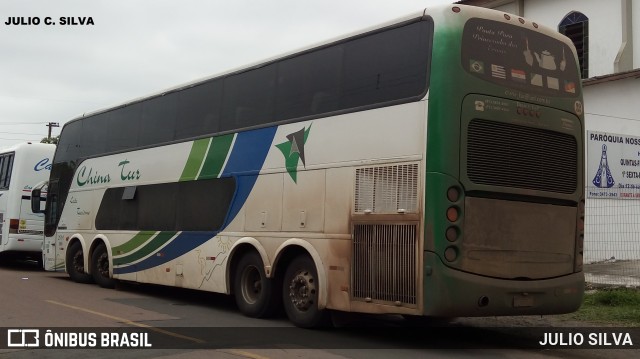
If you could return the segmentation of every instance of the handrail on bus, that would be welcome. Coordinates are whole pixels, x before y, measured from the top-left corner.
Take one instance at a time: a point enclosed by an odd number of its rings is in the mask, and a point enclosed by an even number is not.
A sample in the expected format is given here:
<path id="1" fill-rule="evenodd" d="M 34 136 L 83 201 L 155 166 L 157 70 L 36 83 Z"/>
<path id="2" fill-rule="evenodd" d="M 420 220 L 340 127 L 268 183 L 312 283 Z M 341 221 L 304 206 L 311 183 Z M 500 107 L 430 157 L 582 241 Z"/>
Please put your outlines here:
<path id="1" fill-rule="evenodd" d="M 47 181 L 43 181 L 36 184 L 33 188 L 31 192 L 31 199 L 30 197 L 31 205 L 31 211 L 34 213 L 45 213 L 45 209 L 41 209 L 41 197 L 42 189 L 46 186 L 48 186 L 48 179 Z"/>

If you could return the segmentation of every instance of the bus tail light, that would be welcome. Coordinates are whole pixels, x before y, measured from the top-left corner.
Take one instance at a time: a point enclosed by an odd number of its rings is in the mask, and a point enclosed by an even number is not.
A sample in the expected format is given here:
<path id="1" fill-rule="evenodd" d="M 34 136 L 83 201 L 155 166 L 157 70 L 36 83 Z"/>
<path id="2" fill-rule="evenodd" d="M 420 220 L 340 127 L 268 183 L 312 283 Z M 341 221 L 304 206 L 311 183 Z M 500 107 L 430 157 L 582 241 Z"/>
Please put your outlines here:
<path id="1" fill-rule="evenodd" d="M 458 229 L 454 226 L 452 226 L 446 229 L 445 235 L 446 239 L 450 242 L 453 242 L 457 240 L 458 236 Z"/>
<path id="2" fill-rule="evenodd" d="M 10 219 L 9 233 L 16 234 L 18 233 L 19 225 L 20 221 L 17 219 Z"/>
<path id="3" fill-rule="evenodd" d="M 456 247 L 454 246 L 450 246 L 449 248 L 448 246 L 444 253 L 445 259 L 450 262 L 452 262 L 456 260 L 458 255 L 458 251 Z"/>
<path id="4" fill-rule="evenodd" d="M 447 219 L 452 223 L 457 221 L 459 217 L 458 209 L 455 207 L 449 207 L 447 210 L 446 215 Z"/>
<path id="5" fill-rule="evenodd" d="M 451 202 L 457 202 L 460 196 L 460 192 L 458 188 L 451 186 L 447 191 L 447 199 Z"/>

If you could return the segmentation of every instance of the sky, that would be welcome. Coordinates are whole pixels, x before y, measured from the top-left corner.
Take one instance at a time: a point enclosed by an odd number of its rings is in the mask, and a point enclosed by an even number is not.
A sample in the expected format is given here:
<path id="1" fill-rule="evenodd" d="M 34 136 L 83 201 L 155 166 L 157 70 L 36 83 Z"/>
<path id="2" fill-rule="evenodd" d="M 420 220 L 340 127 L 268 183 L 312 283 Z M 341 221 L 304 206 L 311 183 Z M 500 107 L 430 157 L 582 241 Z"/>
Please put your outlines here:
<path id="1" fill-rule="evenodd" d="M 0 148 L 26 141 L 40 142 L 47 134 L 49 121 L 59 123 L 60 127 L 52 129 L 52 135 L 58 135 L 64 123 L 82 114 L 105 108 L 185 83 L 263 60 L 440 4 L 451 4 L 453 0 L 171 0 L 0 0 Z M 62 25 L 60 17 L 74 17 L 79 24 L 82 18 L 91 18 L 93 25 Z M 11 18 L 33 25 L 5 24 Z M 47 16 L 57 24 L 45 25 Z"/>

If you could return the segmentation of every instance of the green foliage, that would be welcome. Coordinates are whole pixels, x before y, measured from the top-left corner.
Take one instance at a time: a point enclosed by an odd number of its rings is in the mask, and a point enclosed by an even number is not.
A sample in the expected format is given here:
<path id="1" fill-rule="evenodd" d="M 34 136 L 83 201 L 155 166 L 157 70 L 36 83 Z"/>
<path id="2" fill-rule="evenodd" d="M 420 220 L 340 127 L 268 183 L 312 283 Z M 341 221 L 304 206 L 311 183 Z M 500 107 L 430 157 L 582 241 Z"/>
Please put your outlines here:
<path id="1" fill-rule="evenodd" d="M 640 291 L 635 289 L 619 288 L 613 289 L 603 289 L 586 293 L 582 307 L 577 312 L 563 316 L 567 319 L 604 323 L 609 325 L 630 326 L 640 326 Z"/>
<path id="2" fill-rule="evenodd" d="M 54 144 L 56 144 L 57 145 L 59 140 L 59 136 L 54 136 L 50 138 L 48 138 L 46 137 L 41 140 L 41 143 Z"/>
<path id="3" fill-rule="evenodd" d="M 594 293 L 590 293 L 585 296 L 584 304 L 587 305 L 612 306 L 640 306 L 640 291 L 632 289 L 621 288 L 619 289 L 599 290 Z"/>

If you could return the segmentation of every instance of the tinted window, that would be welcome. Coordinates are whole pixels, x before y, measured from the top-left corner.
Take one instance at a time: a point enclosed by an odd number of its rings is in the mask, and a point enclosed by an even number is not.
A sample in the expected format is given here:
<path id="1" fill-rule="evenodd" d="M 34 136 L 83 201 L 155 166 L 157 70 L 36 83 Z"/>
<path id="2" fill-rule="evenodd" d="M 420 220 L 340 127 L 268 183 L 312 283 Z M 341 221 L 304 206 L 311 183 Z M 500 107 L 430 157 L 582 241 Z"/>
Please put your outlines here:
<path id="1" fill-rule="evenodd" d="M 173 141 L 175 138 L 175 132 L 177 115 L 178 93 L 172 93 L 150 99 L 142 102 L 142 117 L 140 125 L 140 130 L 138 142 L 139 146 L 144 146 Z"/>
<path id="2" fill-rule="evenodd" d="M 215 179 L 169 183 L 140 186 L 135 187 L 135 193 L 132 197 L 130 192 L 124 196 L 126 187 L 111 188 L 106 190 L 96 218 L 96 228 L 102 230 L 134 230 L 175 231 L 211 231 L 220 229 L 228 212 L 235 189 L 235 179 L 231 178 Z"/>
<path id="3" fill-rule="evenodd" d="M 14 156 L 13 152 L 8 154 L 0 155 L 0 189 L 8 189 L 10 185 L 11 176 Z"/>
<path id="4" fill-rule="evenodd" d="M 224 81 L 223 108 L 223 114 L 221 126 L 221 130 L 234 130 L 267 123 L 273 121 L 275 89 L 276 73 L 276 66 L 274 64 L 245 72 L 227 77 Z"/>
<path id="5" fill-rule="evenodd" d="M 108 119 L 108 113 L 102 113 L 82 120 L 83 124 L 81 143 L 82 153 L 83 157 L 91 157 L 105 152 L 107 148 L 107 136 L 106 138 Z"/>
<path id="6" fill-rule="evenodd" d="M 222 80 L 215 80 L 180 91 L 179 96 L 176 133 L 176 139 L 182 139 L 216 133 L 219 128 L 221 103 L 222 97 Z"/>
<path id="7" fill-rule="evenodd" d="M 342 101 L 342 108 L 349 108 L 396 100 L 421 94 L 426 89 L 428 49 L 427 22 L 422 21 L 391 30 L 363 37 L 346 43 L 345 48 L 344 73 Z"/>
<path id="8" fill-rule="evenodd" d="M 278 87 L 276 105 L 276 119 L 286 119 L 300 117 L 329 112 L 337 110 L 340 92 L 342 69 L 343 45 L 339 45 L 304 54 L 278 63 Z"/>
<path id="9" fill-rule="evenodd" d="M 48 185 L 47 194 L 46 206 L 45 221 L 45 236 L 53 236 L 55 233 L 62 209 L 58 198 L 59 194 L 59 180 L 51 180 Z M 59 164 L 54 164 L 52 167 L 52 179 L 57 167 L 62 166 Z"/>
<path id="10" fill-rule="evenodd" d="M 107 148 L 108 152 L 126 150 L 138 147 L 139 127 L 142 110 L 142 105 L 139 103 L 134 104 L 119 108 L 108 113 L 107 142 Z"/>
<path id="11" fill-rule="evenodd" d="M 516 88 L 524 91 L 556 96 L 575 97 L 580 90 L 580 78 L 573 51 L 568 45 L 561 41 L 541 33 L 518 26 L 484 19 L 473 18 L 466 23 L 463 31 L 462 50 L 462 65 L 469 74 L 501 86 Z"/>
<path id="12" fill-rule="evenodd" d="M 58 163 L 71 161 L 76 165 L 81 155 L 82 128 L 84 120 L 78 120 L 69 123 L 64 126 L 60 136 L 59 142 L 57 145 L 54 161 L 54 163 Z"/>

